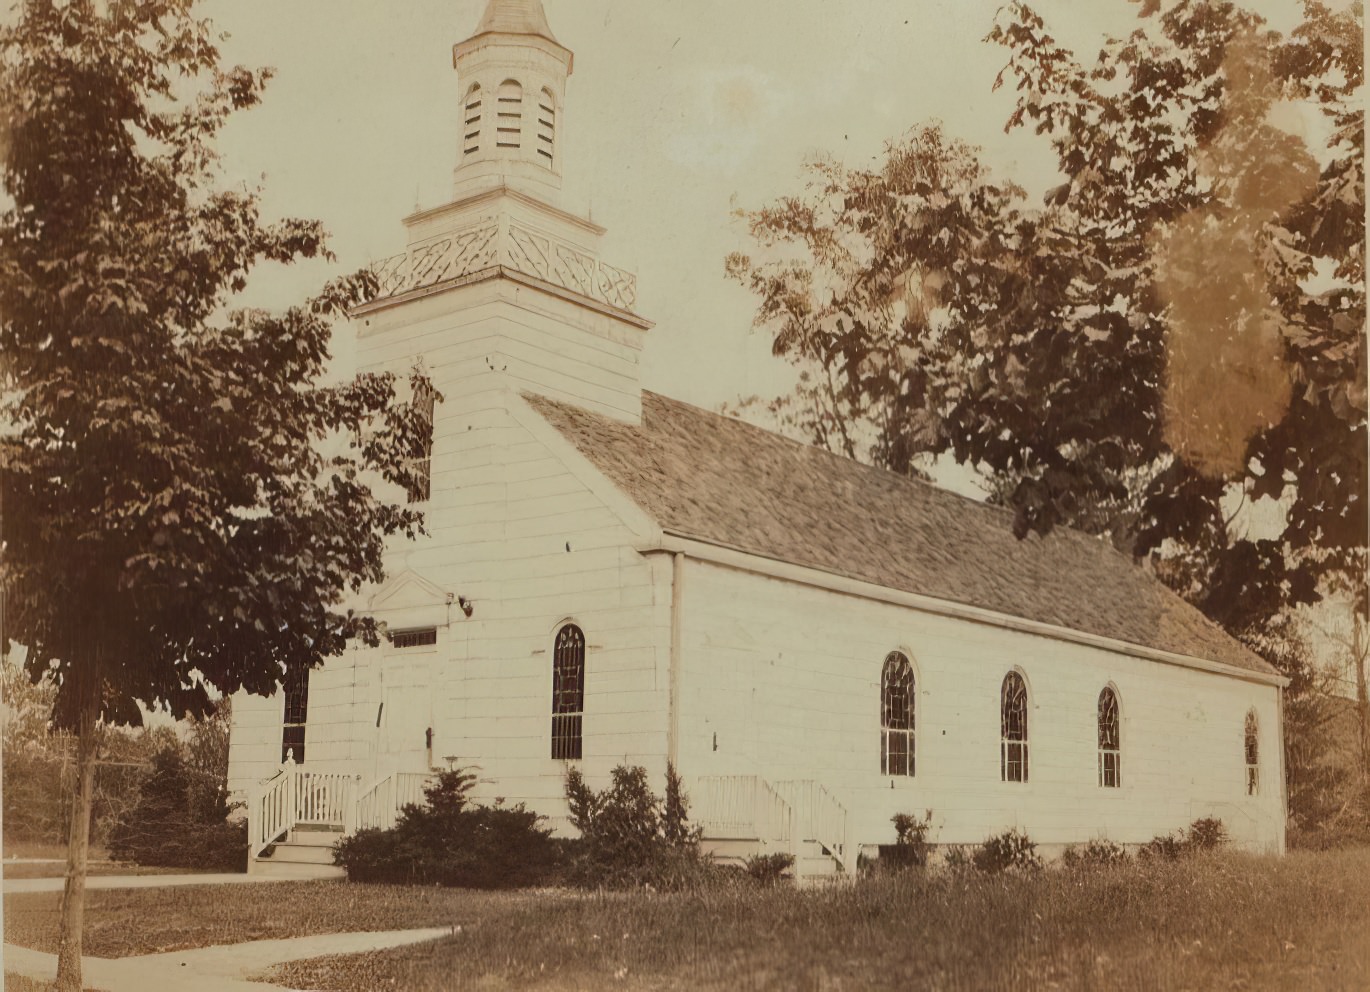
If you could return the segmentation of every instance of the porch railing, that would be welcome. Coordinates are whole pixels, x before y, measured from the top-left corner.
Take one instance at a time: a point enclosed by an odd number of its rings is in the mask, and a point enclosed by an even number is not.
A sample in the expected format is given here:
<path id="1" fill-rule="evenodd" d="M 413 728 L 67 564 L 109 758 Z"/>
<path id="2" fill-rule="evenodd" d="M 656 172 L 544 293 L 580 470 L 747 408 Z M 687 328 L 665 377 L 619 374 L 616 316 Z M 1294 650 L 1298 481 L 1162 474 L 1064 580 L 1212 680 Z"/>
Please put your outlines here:
<path id="1" fill-rule="evenodd" d="M 407 804 L 421 804 L 425 801 L 424 788 L 433 781 L 434 776 L 427 773 L 394 773 L 378 781 L 360 794 L 356 806 L 356 829 L 389 829 L 395 825 L 400 810 Z"/>
<path id="2" fill-rule="evenodd" d="M 248 823 L 249 831 L 249 855 L 254 858 L 297 826 L 335 826 L 347 831 L 351 828 L 356 799 L 356 777 L 338 773 L 318 773 L 306 770 L 288 759 L 271 778 L 262 783 L 249 799 Z"/>
<path id="3" fill-rule="evenodd" d="M 794 809 L 803 841 L 814 841 L 823 846 L 836 861 L 849 871 L 855 871 L 855 862 L 849 864 L 848 826 L 848 814 L 846 808 L 819 782 L 812 780 L 787 780 L 774 783 L 776 790 Z"/>
<path id="4" fill-rule="evenodd" d="M 734 839 L 757 840 L 764 846 L 795 854 L 799 837 L 794 808 L 773 786 L 760 776 L 708 776 L 694 779 L 689 783 L 693 819 L 708 838 L 722 840 Z"/>

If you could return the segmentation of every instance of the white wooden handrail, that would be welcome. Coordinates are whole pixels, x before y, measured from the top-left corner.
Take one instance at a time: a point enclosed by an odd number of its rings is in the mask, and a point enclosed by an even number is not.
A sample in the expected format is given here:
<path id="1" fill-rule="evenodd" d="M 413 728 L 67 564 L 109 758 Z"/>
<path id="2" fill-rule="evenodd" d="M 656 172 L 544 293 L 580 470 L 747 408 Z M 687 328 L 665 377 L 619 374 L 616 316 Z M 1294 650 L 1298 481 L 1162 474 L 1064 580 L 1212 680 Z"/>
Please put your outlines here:
<path id="1" fill-rule="evenodd" d="M 394 773 L 379 780 L 362 792 L 356 802 L 355 829 L 390 829 L 395 825 L 400 811 L 408 804 L 421 805 L 426 801 L 424 789 L 434 778 L 432 773 Z"/>
<path id="2" fill-rule="evenodd" d="M 763 778 L 756 776 L 706 776 L 692 779 L 689 784 L 694 821 L 709 839 L 738 839 L 759 841 L 763 849 L 775 849 L 797 856 L 800 838 L 795 811 L 789 802 Z"/>
<path id="3" fill-rule="evenodd" d="M 339 827 L 347 834 L 354 829 L 357 805 L 355 776 L 342 773 L 322 773 L 310 771 L 296 764 L 289 756 L 274 776 L 259 785 L 248 798 L 249 858 L 256 858 L 289 831 L 301 825 Z"/>
<path id="4" fill-rule="evenodd" d="M 814 841 L 822 845 L 837 862 L 849 870 L 854 870 L 854 864 L 848 866 L 848 814 L 846 808 L 819 782 L 812 780 L 788 780 L 775 783 L 776 789 L 795 809 L 802 841 Z"/>

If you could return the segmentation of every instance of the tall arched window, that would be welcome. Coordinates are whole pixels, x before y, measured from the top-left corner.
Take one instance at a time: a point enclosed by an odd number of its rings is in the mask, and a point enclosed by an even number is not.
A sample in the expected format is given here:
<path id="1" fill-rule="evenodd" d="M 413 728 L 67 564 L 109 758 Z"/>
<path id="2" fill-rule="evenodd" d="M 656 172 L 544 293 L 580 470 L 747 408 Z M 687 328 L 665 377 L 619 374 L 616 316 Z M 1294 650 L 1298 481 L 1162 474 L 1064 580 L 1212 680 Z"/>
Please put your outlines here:
<path id="1" fill-rule="evenodd" d="M 521 147 L 523 89 L 516 80 L 506 80 L 500 85 L 497 98 L 496 147 L 515 148 Z"/>
<path id="2" fill-rule="evenodd" d="M 551 91 L 545 88 L 540 92 L 538 114 L 538 133 L 537 152 L 544 165 L 551 168 L 554 159 L 555 117 L 555 98 Z"/>
<path id="3" fill-rule="evenodd" d="M 479 151 L 483 112 L 483 104 L 481 88 L 478 84 L 472 84 L 467 93 L 464 109 L 463 144 L 464 154 L 472 154 Z"/>
<path id="4" fill-rule="evenodd" d="M 1106 686 L 1099 695 L 1097 708 L 1099 784 L 1102 788 L 1119 788 L 1121 783 L 1120 758 L 1120 724 L 1117 694 L 1111 686 Z"/>
<path id="5" fill-rule="evenodd" d="M 582 758 L 582 724 L 584 701 L 585 669 L 585 639 L 580 627 L 568 623 L 558 631 L 554 644 L 551 755 L 553 759 L 576 760 Z"/>
<path id="6" fill-rule="evenodd" d="M 915 678 L 909 659 L 902 652 L 896 651 L 887 655 L 883 666 L 881 686 L 881 774 L 911 776 L 915 775 Z"/>
<path id="7" fill-rule="evenodd" d="M 1026 684 L 1021 674 L 1011 670 L 1003 680 L 1001 691 L 1001 775 L 1004 782 L 1028 782 L 1028 713 Z"/>
<path id="8" fill-rule="evenodd" d="M 1246 771 L 1246 794 L 1252 796 L 1259 795 L 1259 732 L 1257 716 L 1254 710 L 1250 710 L 1246 715 L 1244 733 L 1244 751 Z"/>
<path id="9" fill-rule="evenodd" d="M 306 728 L 308 709 L 309 681 L 309 669 L 296 669 L 287 673 L 283 681 L 284 706 L 281 755 L 282 764 L 291 759 L 296 763 L 303 763 L 305 759 Z"/>
<path id="10" fill-rule="evenodd" d="M 411 405 L 422 422 L 421 432 L 415 440 L 408 460 L 412 476 L 406 485 L 409 503 L 428 501 L 431 495 L 433 431 L 436 393 L 431 381 L 420 364 L 413 370 L 410 381 L 412 393 Z"/>

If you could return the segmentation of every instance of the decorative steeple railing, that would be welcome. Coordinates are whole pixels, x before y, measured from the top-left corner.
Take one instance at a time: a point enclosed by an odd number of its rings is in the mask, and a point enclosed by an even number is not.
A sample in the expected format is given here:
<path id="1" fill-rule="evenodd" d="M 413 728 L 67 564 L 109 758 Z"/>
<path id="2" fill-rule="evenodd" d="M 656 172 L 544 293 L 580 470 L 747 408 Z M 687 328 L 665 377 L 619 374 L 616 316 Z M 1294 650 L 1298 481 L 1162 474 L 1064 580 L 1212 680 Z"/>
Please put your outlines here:
<path id="1" fill-rule="evenodd" d="M 416 290 L 433 288 L 499 266 L 619 309 L 632 311 L 638 300 L 635 274 L 612 266 L 566 241 L 524 225 L 506 215 L 482 219 L 464 229 L 441 235 L 412 246 L 409 250 L 376 263 L 371 267 L 379 285 L 373 302 L 399 296 Z"/>

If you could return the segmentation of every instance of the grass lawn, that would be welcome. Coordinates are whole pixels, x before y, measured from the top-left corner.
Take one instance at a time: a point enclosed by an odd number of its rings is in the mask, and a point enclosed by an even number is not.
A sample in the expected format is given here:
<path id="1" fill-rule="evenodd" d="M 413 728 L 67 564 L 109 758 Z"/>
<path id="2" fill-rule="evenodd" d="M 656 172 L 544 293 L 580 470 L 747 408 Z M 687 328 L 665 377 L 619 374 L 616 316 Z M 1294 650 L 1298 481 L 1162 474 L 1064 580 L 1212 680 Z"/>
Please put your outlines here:
<path id="1" fill-rule="evenodd" d="M 0 847 L 0 851 L 5 859 L 14 858 L 31 858 L 52 859 L 65 861 L 67 854 L 67 845 L 40 841 L 13 840 L 6 838 Z M 108 860 L 108 854 L 106 849 L 98 845 L 92 845 L 89 850 L 88 860 Z"/>
<path id="2" fill-rule="evenodd" d="M 15 973 L 6 972 L 3 976 L 3 992 L 49 992 L 53 983 L 34 980 Z M 93 992 L 93 990 L 86 990 L 86 992 Z"/>
<path id="3" fill-rule="evenodd" d="M 828 889 L 722 889 L 686 895 L 644 893 L 586 896 L 561 892 L 506 894 L 315 883 L 92 892 L 88 921 L 88 953 L 110 956 L 264 937 L 437 925 L 461 929 L 435 943 L 360 956 L 295 963 L 278 969 L 272 977 L 293 987 L 332 990 L 501 988 L 665 990 L 802 989 L 1355 989 L 1370 989 L 1370 849 L 1350 852 L 1295 853 L 1281 860 L 1228 854 L 1173 864 L 1125 867 L 1082 875 L 1052 869 L 1037 877 L 980 877 L 934 873 L 881 878 Z M 5 898 L 5 940 L 48 949 L 56 942 L 56 894 L 27 894 Z"/>
<path id="4" fill-rule="evenodd" d="M 177 875 L 186 874 L 215 873 L 211 870 L 142 866 L 109 861 L 88 863 L 87 876 L 108 876 L 112 875 L 135 876 L 173 874 Z M 0 873 L 6 879 L 59 878 L 65 875 L 65 863 L 2 862 L 0 866 Z"/>

